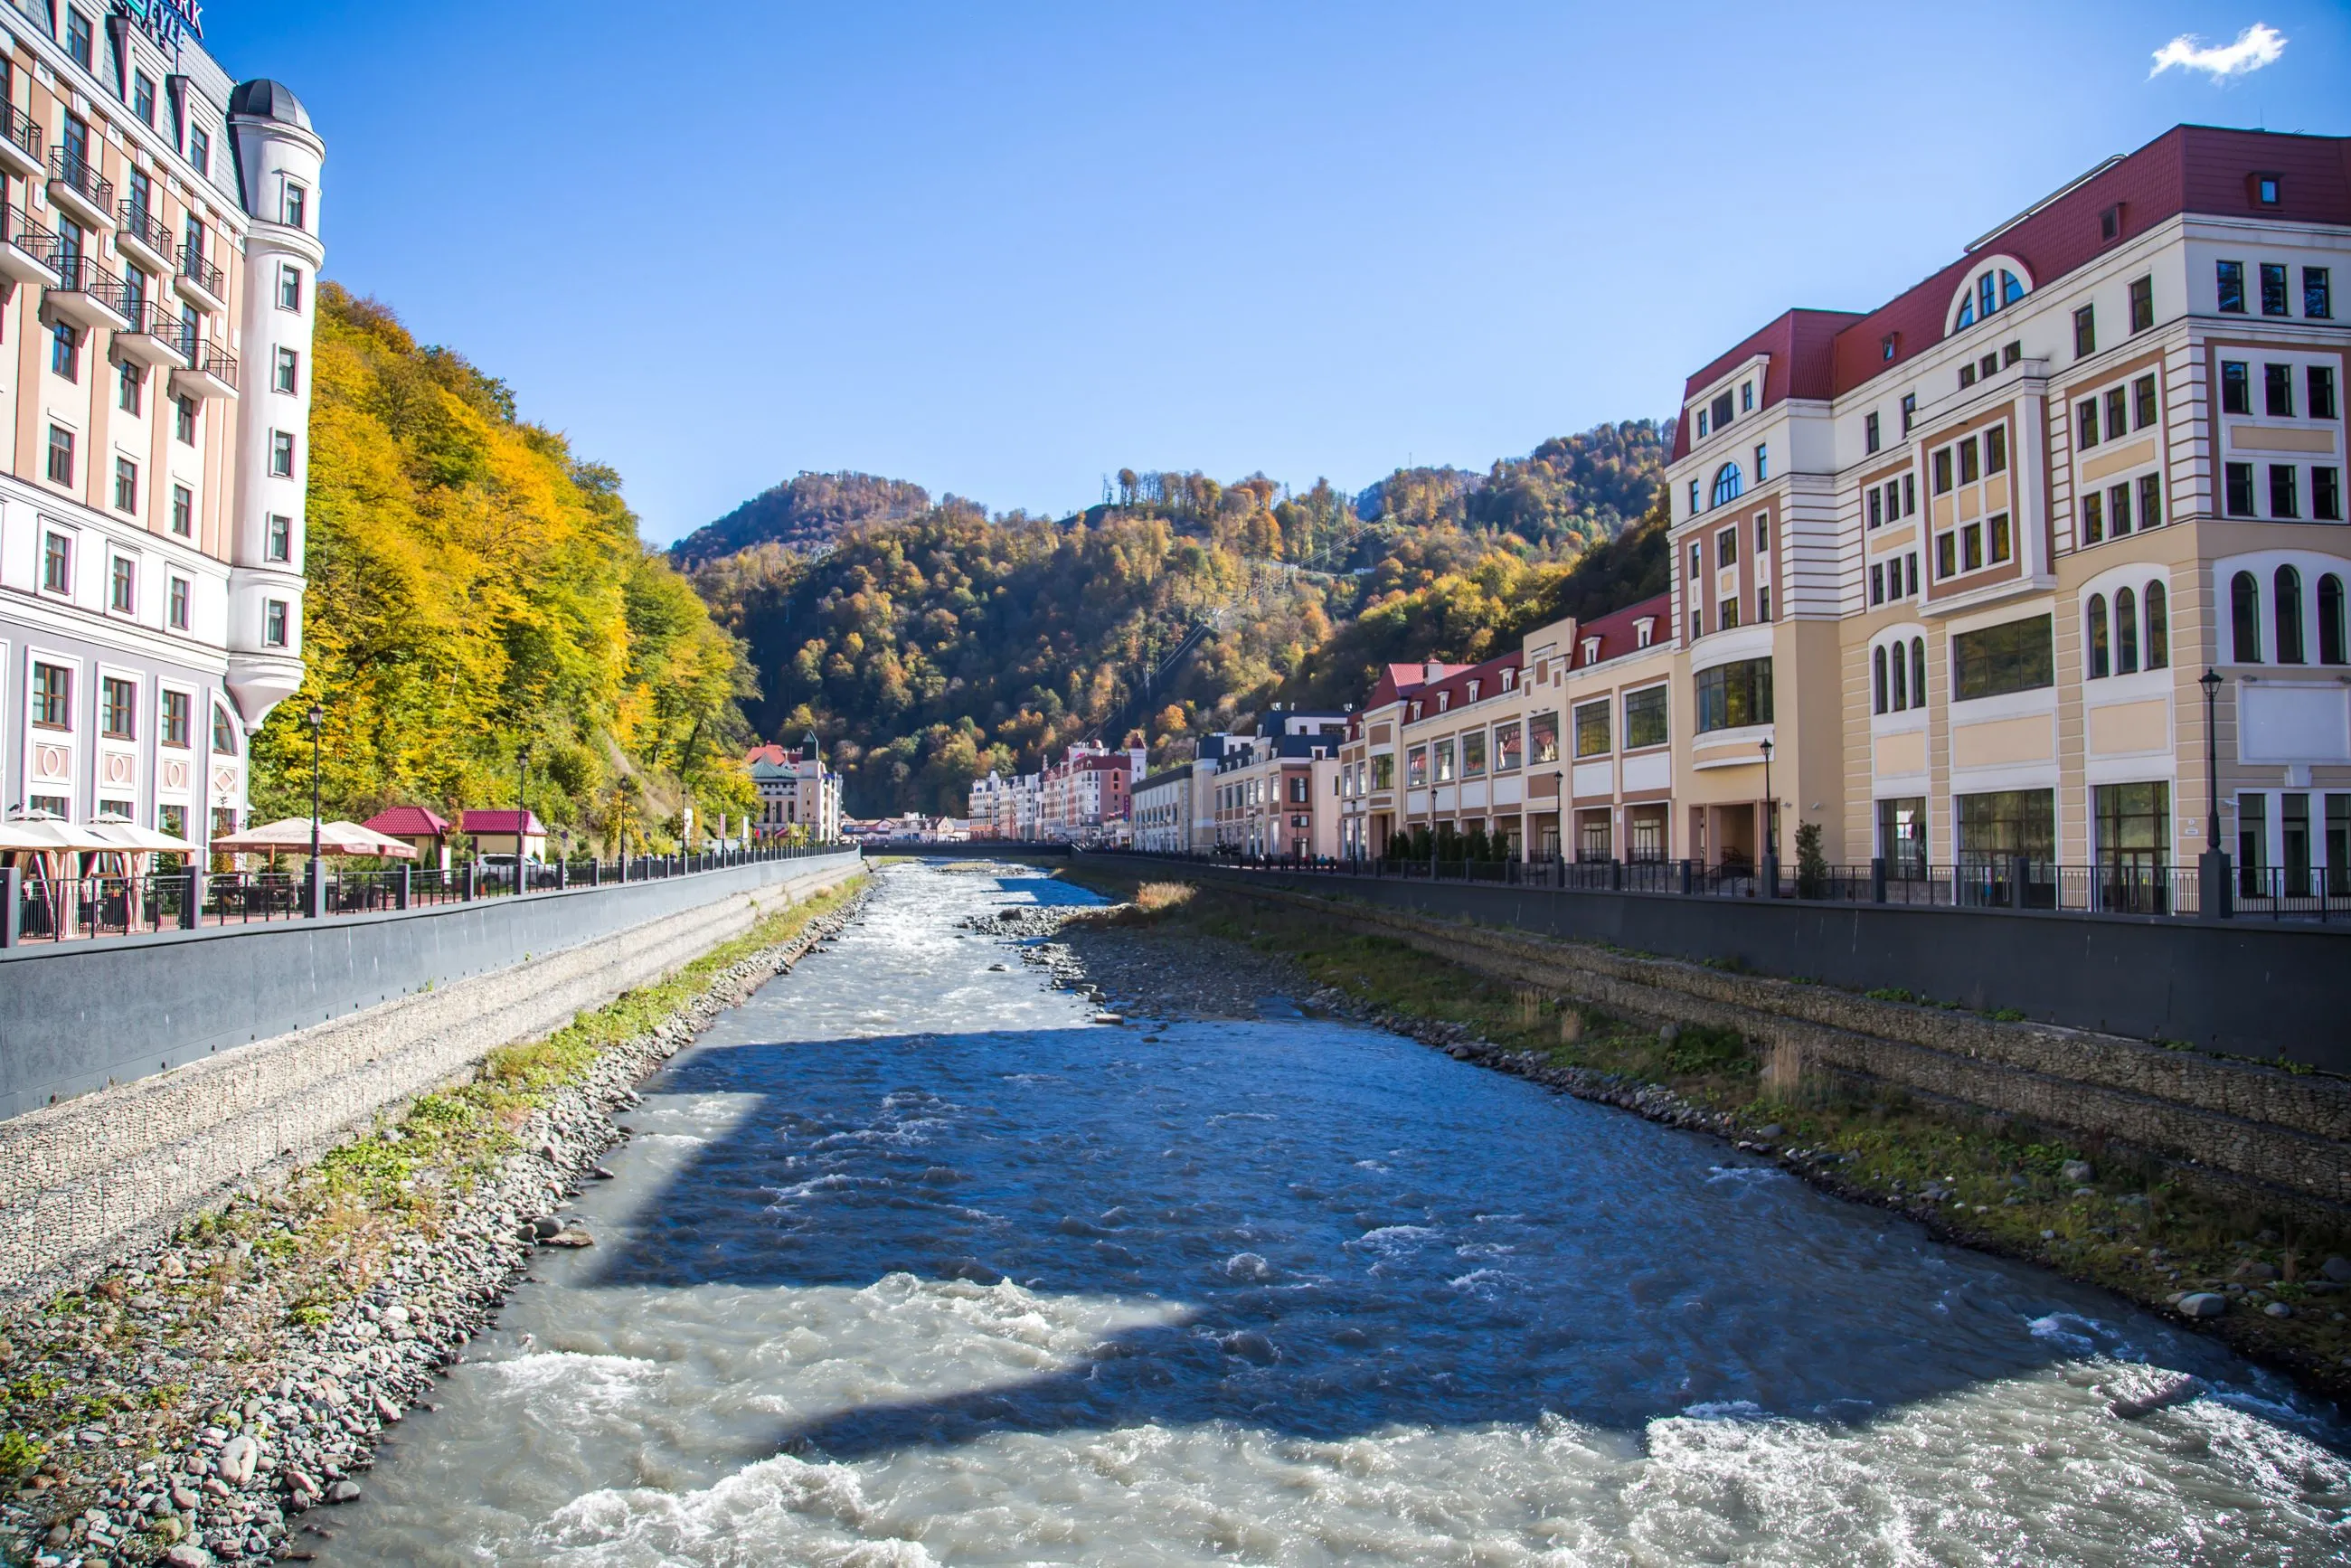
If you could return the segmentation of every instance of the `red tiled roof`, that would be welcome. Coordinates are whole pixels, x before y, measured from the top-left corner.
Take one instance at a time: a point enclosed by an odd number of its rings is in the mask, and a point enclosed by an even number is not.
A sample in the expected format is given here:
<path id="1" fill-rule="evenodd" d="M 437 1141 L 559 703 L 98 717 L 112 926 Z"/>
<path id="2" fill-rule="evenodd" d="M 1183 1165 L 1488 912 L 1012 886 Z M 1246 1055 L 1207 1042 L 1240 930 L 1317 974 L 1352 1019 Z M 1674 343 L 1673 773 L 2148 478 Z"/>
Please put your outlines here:
<path id="1" fill-rule="evenodd" d="M 523 819 L 522 831 L 525 836 L 544 835 L 545 829 L 534 813 L 504 809 L 467 810 L 463 814 L 463 829 L 468 834 L 511 834 L 516 832 L 518 816 Z"/>
<path id="2" fill-rule="evenodd" d="M 1670 595 L 1659 595 L 1578 625 L 1571 648 L 1574 668 L 1581 669 L 1643 650 L 1638 644 L 1636 622 L 1645 618 L 1653 620 L 1651 648 L 1663 645 L 1670 639 Z M 1601 644 L 1593 658 L 1583 656 L 1587 639 L 1598 637 Z"/>
<path id="3" fill-rule="evenodd" d="M 747 767 L 763 761 L 778 765 L 787 765 L 798 759 L 797 749 L 789 750 L 780 745 L 771 743 L 755 747 L 745 756 L 744 762 Z"/>
<path id="4" fill-rule="evenodd" d="M 364 822 L 362 826 L 387 836 L 405 838 L 444 835 L 450 831 L 450 824 L 429 809 L 416 806 L 398 806 L 387 810 Z"/>
<path id="5" fill-rule="evenodd" d="M 1522 650 L 1514 650 L 1479 664 L 1447 666 L 1453 673 L 1413 694 L 1426 701 L 1421 716 L 1425 719 L 1437 714 L 1438 695 L 1450 694 L 1448 708 L 1470 702 L 1468 687 L 1472 680 L 1479 682 L 1479 700 L 1486 700 L 1501 694 L 1500 671 L 1521 667 Z"/>
<path id="6" fill-rule="evenodd" d="M 1758 404 L 1759 410 L 1788 398 L 1825 399 L 1833 395 L 1833 352 L 1839 330 L 1862 319 L 1852 312 L 1792 308 L 1691 376 L 1686 383 L 1685 401 L 1759 353 L 1769 355 Z M 1672 460 L 1685 456 L 1692 446 L 1691 419 L 1687 408 L 1677 424 Z"/>

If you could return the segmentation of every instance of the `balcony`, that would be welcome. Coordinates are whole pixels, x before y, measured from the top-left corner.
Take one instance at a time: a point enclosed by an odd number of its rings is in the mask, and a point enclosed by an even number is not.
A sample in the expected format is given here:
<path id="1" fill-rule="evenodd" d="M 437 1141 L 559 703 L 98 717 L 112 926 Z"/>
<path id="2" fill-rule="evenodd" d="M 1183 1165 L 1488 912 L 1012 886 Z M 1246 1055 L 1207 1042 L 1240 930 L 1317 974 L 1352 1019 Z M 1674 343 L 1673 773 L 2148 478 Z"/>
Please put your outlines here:
<path id="1" fill-rule="evenodd" d="M 174 248 L 167 226 L 142 204 L 125 200 L 119 211 L 120 221 L 116 235 L 116 247 L 135 265 L 159 276 L 171 276 L 174 270 Z"/>
<path id="2" fill-rule="evenodd" d="M 122 331 L 130 326 L 129 299 L 121 278 L 82 254 L 60 254 L 57 267 L 58 280 L 49 289 L 45 303 L 51 313 L 80 328 Z"/>
<path id="3" fill-rule="evenodd" d="M 199 346 L 185 330 L 182 320 L 159 302 L 142 298 L 127 301 L 128 325 L 116 330 L 114 343 L 117 350 L 125 358 L 151 367 L 162 367 L 176 371 L 190 368 L 189 350 Z"/>
<path id="4" fill-rule="evenodd" d="M 0 209 L 0 275 L 13 283 L 31 285 L 45 289 L 55 287 L 59 281 L 57 267 L 60 247 L 58 236 L 21 210 L 13 206 Z"/>
<path id="5" fill-rule="evenodd" d="M 175 369 L 170 377 L 172 394 L 202 400 L 232 398 L 238 392 L 238 361 L 214 341 L 196 337 L 184 321 L 177 348 L 186 368 Z"/>
<path id="6" fill-rule="evenodd" d="M 194 246 L 183 246 L 178 250 L 175 283 L 181 296 L 197 308 L 209 313 L 223 313 L 226 308 L 225 284 L 224 269 L 210 261 Z"/>
<path id="7" fill-rule="evenodd" d="M 24 112 L 11 105 L 0 104 L 0 170 L 16 178 L 38 178 L 44 168 L 43 136 L 39 126 Z"/>
<path id="8" fill-rule="evenodd" d="M 115 194 L 111 183 L 99 175 L 96 167 L 85 159 L 62 148 L 52 151 L 48 160 L 48 193 L 53 202 L 63 213 L 89 227 L 102 229 L 113 227 Z"/>

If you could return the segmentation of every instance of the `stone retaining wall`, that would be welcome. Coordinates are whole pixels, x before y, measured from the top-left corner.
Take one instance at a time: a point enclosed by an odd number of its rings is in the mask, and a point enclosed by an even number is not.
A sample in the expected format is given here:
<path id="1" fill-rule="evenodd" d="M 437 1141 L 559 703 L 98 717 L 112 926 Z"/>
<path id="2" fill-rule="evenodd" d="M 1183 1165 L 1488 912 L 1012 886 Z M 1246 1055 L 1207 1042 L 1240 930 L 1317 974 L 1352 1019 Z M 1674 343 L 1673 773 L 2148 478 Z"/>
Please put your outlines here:
<path id="1" fill-rule="evenodd" d="M 380 1004 L 319 1025 L 207 1056 L 193 1064 L 0 1122 L 0 1300 L 66 1282 L 89 1264 L 159 1236 L 225 1190 L 319 1155 L 379 1112 L 465 1074 L 497 1046 L 545 1034 L 628 990 L 658 981 L 710 949 L 748 930 L 765 915 L 855 877 L 862 865 L 852 856 L 812 862 L 796 873 L 503 968 Z"/>
<path id="2" fill-rule="evenodd" d="M 2351 1082 L 2054 1026 L 1998 1022 L 1965 1012 L 1873 999 L 1822 986 L 1793 983 L 1477 926 L 1238 880 L 1217 883 L 1333 919 L 1355 930 L 1390 936 L 1475 970 L 1637 1018 L 1734 1029 L 1763 1049 L 1792 1051 L 1807 1069 L 1866 1079 L 2081 1134 L 2098 1135 L 2224 1179 L 2260 1200 L 2341 1221 L 2351 1201 Z"/>

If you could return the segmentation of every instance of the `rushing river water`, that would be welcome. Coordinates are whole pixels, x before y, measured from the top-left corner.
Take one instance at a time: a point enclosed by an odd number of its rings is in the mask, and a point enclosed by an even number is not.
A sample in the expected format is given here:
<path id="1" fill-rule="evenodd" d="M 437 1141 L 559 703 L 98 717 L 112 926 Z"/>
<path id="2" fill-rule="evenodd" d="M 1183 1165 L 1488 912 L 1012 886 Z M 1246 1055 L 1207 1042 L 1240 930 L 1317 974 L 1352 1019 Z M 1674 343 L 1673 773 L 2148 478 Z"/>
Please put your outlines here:
<path id="1" fill-rule="evenodd" d="M 908 866 L 888 871 L 863 922 L 722 1021 L 647 1087 L 633 1139 L 577 1208 L 597 1248 L 546 1257 L 439 1397 L 394 1430 L 360 1503 L 326 1513 L 329 1562 L 444 1564 L 2323 1563 L 2351 1553 L 2351 1476 L 2340 1419 L 2203 1339 L 2038 1270 L 1936 1245 L 1908 1223 L 1829 1198 L 1708 1140 L 1583 1104 L 1378 1032 L 1267 1010 L 1268 1022 L 1113 1026 L 956 920 L 996 904 L 1086 897 L 1045 877 Z M 2134 1422 L 2106 1408 L 2170 1367 L 2208 1379 L 2202 1396 Z"/>

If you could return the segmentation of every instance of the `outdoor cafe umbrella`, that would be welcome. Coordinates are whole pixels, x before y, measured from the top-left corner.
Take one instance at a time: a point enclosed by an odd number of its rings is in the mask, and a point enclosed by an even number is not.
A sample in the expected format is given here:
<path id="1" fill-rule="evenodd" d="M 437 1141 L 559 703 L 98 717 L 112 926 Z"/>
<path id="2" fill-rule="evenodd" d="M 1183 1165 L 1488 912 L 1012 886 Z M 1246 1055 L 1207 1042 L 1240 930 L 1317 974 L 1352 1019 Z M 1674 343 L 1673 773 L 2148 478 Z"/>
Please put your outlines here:
<path id="1" fill-rule="evenodd" d="M 193 855 L 197 852 L 194 844 L 156 829 L 146 828 L 120 818 L 102 817 L 89 825 L 88 831 L 107 841 L 107 852 L 123 855 L 127 874 L 134 878 L 146 875 L 153 859 L 157 854 Z"/>
<path id="2" fill-rule="evenodd" d="M 319 854 L 415 860 L 418 852 L 412 845 L 347 821 L 329 821 L 317 825 Z M 217 852 L 308 852 L 312 841 L 312 819 L 288 818 L 214 839 L 210 847 Z"/>

